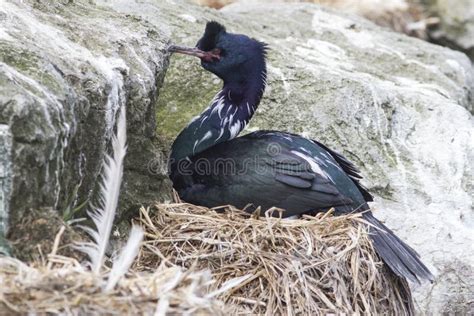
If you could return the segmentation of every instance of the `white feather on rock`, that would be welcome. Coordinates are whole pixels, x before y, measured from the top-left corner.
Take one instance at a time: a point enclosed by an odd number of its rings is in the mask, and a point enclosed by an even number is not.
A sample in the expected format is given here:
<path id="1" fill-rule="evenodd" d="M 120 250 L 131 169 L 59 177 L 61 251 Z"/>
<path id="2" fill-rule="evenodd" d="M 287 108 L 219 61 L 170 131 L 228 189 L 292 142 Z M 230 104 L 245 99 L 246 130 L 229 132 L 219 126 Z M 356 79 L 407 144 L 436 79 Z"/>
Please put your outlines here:
<path id="1" fill-rule="evenodd" d="M 122 105 L 117 121 L 117 130 L 116 134 L 112 136 L 112 145 L 113 151 L 112 156 L 106 155 L 103 165 L 102 182 L 100 188 L 100 206 L 94 210 L 88 211 L 88 214 L 93 221 L 96 229 L 89 227 L 82 227 L 92 238 L 92 242 L 85 242 L 77 243 L 76 248 L 85 253 L 89 257 L 91 269 L 94 273 L 99 274 L 103 263 L 110 236 L 118 202 L 123 172 L 123 163 L 126 152 L 126 120 L 125 107 Z"/>
<path id="2" fill-rule="evenodd" d="M 126 244 L 122 249 L 119 255 L 116 260 L 114 260 L 111 272 L 110 272 L 107 284 L 105 288 L 106 292 L 112 290 L 118 282 L 127 272 L 138 254 L 140 244 L 143 239 L 144 233 L 143 229 L 139 226 L 133 225 L 131 230 L 130 235 Z"/>

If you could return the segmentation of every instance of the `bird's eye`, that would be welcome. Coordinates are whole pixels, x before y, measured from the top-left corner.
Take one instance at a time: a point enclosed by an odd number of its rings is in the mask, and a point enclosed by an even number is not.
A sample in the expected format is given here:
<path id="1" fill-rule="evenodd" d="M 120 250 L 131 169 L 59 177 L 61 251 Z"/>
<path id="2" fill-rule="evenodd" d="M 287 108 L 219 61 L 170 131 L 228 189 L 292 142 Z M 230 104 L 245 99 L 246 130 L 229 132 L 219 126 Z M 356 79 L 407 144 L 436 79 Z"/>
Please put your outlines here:
<path id="1" fill-rule="evenodd" d="M 217 48 L 215 48 L 211 50 L 211 52 L 212 54 L 220 56 L 221 54 L 221 49 Z"/>

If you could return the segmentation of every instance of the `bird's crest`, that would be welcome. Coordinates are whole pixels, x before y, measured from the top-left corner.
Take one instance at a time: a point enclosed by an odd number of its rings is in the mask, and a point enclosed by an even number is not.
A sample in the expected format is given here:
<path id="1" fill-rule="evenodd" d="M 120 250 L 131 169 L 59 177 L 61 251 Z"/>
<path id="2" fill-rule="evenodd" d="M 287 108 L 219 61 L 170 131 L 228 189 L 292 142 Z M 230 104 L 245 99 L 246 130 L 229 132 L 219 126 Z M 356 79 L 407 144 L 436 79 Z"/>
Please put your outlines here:
<path id="1" fill-rule="evenodd" d="M 214 48 L 216 44 L 217 38 L 221 33 L 225 33 L 226 31 L 225 27 L 221 24 L 215 21 L 211 21 L 206 24 L 205 32 L 203 36 L 199 42 L 198 45 L 199 48 L 205 51 L 208 51 Z"/>
<path id="2" fill-rule="evenodd" d="M 266 57 L 268 53 L 268 52 L 270 49 L 268 44 L 262 41 L 258 41 L 261 46 L 262 52 L 264 57 Z"/>
<path id="3" fill-rule="evenodd" d="M 215 21 L 209 21 L 211 22 L 207 22 L 204 36 L 214 36 L 222 32 L 226 32 L 226 31 L 225 27 L 221 24 Z"/>

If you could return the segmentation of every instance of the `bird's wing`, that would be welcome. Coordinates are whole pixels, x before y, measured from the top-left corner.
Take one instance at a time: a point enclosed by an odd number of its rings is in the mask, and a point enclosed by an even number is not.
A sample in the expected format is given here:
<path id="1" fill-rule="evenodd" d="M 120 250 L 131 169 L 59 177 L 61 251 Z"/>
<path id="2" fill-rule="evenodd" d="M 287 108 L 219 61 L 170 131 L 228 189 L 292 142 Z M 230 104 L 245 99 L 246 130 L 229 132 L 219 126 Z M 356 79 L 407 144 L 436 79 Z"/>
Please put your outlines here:
<path id="1" fill-rule="evenodd" d="M 295 152 L 288 152 L 286 153 L 280 153 L 272 157 L 266 162 L 273 170 L 275 174 L 275 180 L 290 186 L 297 188 L 313 190 L 336 196 L 341 194 L 322 170 L 316 171 L 312 167 L 310 163 Z"/>
<path id="2" fill-rule="evenodd" d="M 291 151 L 284 151 L 273 156 L 265 162 L 271 167 L 269 174 L 273 175 L 274 180 L 287 186 L 288 196 L 284 198 L 290 204 L 298 205 L 304 208 L 316 207 L 323 208 L 344 205 L 351 205 L 353 201 L 341 193 L 331 179 L 329 175 L 319 166 L 315 160 L 303 153 L 293 150 Z"/>
<path id="3" fill-rule="evenodd" d="M 373 202 L 373 196 L 369 193 L 367 188 L 360 183 L 360 179 L 362 179 L 360 172 L 355 165 L 341 154 L 331 149 L 325 145 L 312 139 L 312 141 L 327 151 L 336 161 L 351 179 L 357 187 L 363 196 L 366 202 Z"/>
<path id="4" fill-rule="evenodd" d="M 240 207 L 245 207 L 248 203 L 266 209 L 274 206 L 288 210 L 284 216 L 290 216 L 316 210 L 324 210 L 333 207 L 340 207 L 345 210 L 352 209 L 354 202 L 338 190 L 337 186 L 317 163 L 302 153 L 287 147 L 282 143 L 282 151 L 275 154 L 268 153 L 260 143 L 255 143 L 249 140 L 243 141 L 236 140 L 217 145 L 212 151 L 204 152 L 195 158 L 196 164 L 205 161 L 208 166 L 209 174 L 202 173 L 194 176 L 194 184 L 181 193 L 184 200 L 193 203 L 208 206 L 214 206 L 230 204 Z M 228 159 L 239 168 L 233 172 L 227 172 L 222 168 L 216 168 L 216 161 L 221 161 Z M 246 163 L 253 153 L 258 158 L 251 163 Z"/>

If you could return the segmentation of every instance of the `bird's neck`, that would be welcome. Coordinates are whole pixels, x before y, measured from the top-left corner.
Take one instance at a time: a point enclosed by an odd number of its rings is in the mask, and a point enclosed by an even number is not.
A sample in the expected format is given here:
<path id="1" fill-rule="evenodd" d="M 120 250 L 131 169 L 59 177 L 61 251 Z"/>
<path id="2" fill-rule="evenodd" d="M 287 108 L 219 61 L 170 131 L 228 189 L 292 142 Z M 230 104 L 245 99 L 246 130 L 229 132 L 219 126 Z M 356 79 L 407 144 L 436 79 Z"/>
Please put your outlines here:
<path id="1" fill-rule="evenodd" d="M 211 147 L 234 138 L 243 130 L 253 115 L 262 97 L 266 83 L 266 72 L 264 68 L 255 80 L 247 82 L 233 83 L 224 83 L 223 89 L 215 96 L 208 108 L 190 122 L 180 133 L 173 144 L 171 154 L 171 164 L 178 162 L 183 159 L 189 158 Z"/>

